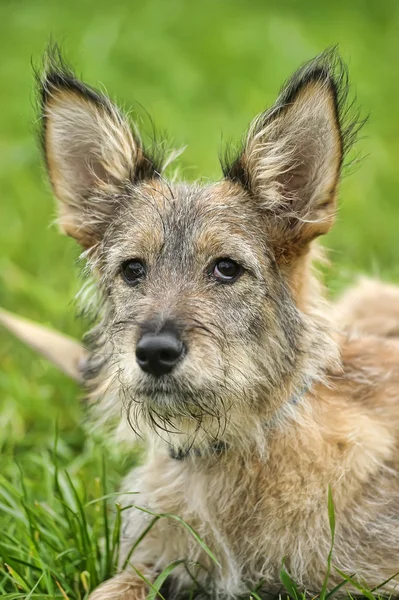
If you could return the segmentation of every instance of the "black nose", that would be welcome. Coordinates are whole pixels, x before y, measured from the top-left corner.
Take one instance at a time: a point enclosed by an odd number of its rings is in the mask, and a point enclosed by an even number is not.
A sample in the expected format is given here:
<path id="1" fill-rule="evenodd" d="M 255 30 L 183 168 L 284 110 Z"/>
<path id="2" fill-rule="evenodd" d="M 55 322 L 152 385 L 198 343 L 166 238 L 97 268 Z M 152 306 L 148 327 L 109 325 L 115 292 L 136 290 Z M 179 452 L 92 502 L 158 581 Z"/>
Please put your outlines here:
<path id="1" fill-rule="evenodd" d="M 136 360 L 142 370 L 153 375 L 158 376 L 165 374 L 170 373 L 175 366 L 182 355 L 184 346 L 175 333 L 168 331 L 157 333 L 145 333 L 138 342 L 136 348 Z"/>

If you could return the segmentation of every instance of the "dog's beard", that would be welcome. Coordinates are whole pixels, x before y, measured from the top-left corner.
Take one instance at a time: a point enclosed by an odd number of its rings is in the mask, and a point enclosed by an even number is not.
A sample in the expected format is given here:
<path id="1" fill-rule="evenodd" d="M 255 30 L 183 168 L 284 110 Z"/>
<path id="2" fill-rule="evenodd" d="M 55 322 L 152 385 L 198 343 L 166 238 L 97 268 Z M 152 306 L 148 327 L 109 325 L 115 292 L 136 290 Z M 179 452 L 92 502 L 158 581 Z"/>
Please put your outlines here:
<path id="1" fill-rule="evenodd" d="M 170 444 L 175 445 L 183 445 L 188 448 L 194 446 L 212 443 L 221 439 L 226 431 L 232 406 L 239 396 L 242 400 L 242 395 L 219 382 L 215 385 L 206 387 L 196 387 L 185 379 L 171 376 L 155 380 L 145 377 L 138 378 L 135 383 L 120 380 L 120 393 L 130 427 L 139 435 L 144 436 L 149 429 Z"/>

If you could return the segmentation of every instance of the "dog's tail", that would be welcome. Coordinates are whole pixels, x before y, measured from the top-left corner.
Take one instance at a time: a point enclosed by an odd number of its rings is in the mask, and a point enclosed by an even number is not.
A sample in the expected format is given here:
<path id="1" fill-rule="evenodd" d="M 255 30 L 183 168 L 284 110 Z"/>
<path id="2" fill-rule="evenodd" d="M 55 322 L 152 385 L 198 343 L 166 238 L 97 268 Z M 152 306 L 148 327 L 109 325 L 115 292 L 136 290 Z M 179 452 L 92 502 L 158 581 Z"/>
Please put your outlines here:
<path id="1" fill-rule="evenodd" d="M 4 310 L 0 308 L 0 323 L 10 330 L 14 335 L 58 367 L 62 371 L 76 381 L 81 382 L 84 364 L 87 358 L 88 353 L 79 342 L 70 337 L 39 324 L 28 320 Z"/>

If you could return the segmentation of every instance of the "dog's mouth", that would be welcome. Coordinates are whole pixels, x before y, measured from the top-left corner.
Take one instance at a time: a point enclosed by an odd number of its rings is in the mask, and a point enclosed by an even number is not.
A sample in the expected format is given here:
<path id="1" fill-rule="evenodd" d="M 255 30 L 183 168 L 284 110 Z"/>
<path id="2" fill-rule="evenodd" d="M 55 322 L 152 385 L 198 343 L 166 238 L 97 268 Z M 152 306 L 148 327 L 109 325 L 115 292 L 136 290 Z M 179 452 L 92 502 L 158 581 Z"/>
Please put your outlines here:
<path id="1" fill-rule="evenodd" d="M 198 392 L 194 392 L 194 390 L 187 387 L 172 376 L 166 375 L 155 379 L 147 378 L 139 380 L 135 386 L 131 389 L 136 401 L 153 408 L 157 410 L 166 411 L 170 410 L 174 407 L 195 403 L 195 398 Z"/>
<path id="2" fill-rule="evenodd" d="M 156 378 L 141 378 L 132 388 L 132 395 L 137 403 L 141 404 L 148 409 L 167 416 L 174 417 L 192 415 L 198 416 L 205 414 L 209 416 L 215 416 L 219 415 L 218 406 L 219 393 L 215 390 L 194 387 L 192 383 L 184 380 L 178 379 L 172 375 L 167 375 Z"/>
<path id="3" fill-rule="evenodd" d="M 176 380 L 170 375 L 164 375 L 155 379 L 150 377 L 142 379 L 135 385 L 135 394 L 142 396 L 157 399 L 160 395 L 169 396 L 173 396 L 181 391 L 181 384 L 178 384 Z"/>

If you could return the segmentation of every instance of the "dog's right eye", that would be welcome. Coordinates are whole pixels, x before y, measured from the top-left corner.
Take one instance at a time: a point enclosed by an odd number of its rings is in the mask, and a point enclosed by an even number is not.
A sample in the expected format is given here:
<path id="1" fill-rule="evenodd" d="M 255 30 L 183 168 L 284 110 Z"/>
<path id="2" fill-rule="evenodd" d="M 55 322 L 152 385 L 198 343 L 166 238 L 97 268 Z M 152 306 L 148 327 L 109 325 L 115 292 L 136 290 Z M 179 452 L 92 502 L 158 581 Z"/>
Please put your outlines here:
<path id="1" fill-rule="evenodd" d="M 128 285 L 133 286 L 140 282 L 144 278 L 146 274 L 146 270 L 142 262 L 137 260 L 128 260 L 122 263 L 121 269 L 121 273 L 124 280 Z"/>
<path id="2" fill-rule="evenodd" d="M 232 283 L 243 273 L 243 269 L 238 263 L 233 260 L 229 258 L 222 258 L 216 262 L 213 268 L 213 276 L 218 282 L 223 283 Z"/>

